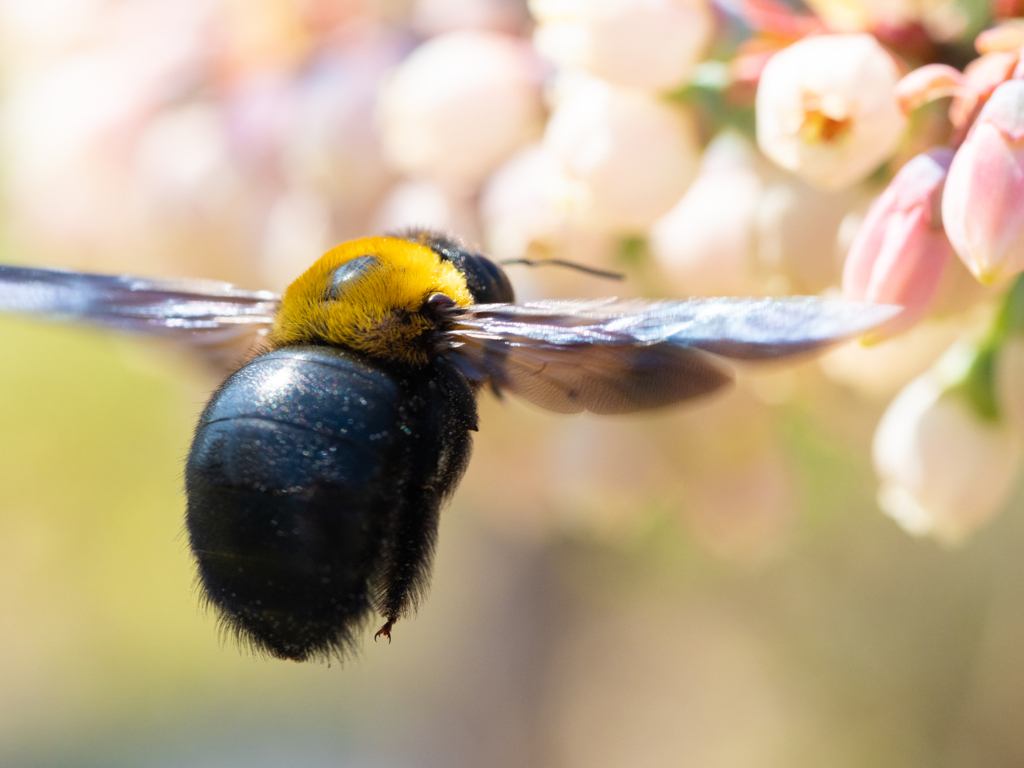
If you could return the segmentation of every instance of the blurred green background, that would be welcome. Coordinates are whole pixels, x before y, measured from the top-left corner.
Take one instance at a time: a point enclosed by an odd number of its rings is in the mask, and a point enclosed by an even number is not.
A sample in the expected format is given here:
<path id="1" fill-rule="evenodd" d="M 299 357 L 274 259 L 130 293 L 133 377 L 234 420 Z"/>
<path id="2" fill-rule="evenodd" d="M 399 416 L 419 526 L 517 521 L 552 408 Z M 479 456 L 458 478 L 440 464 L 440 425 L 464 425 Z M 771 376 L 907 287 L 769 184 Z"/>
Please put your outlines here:
<path id="1" fill-rule="evenodd" d="M 609 765 L 792 766 L 1006 766 L 1024 759 L 1019 719 L 1024 698 L 1024 592 L 1021 515 L 1007 513 L 960 551 L 908 538 L 874 509 L 865 447 L 849 437 L 871 427 L 813 418 L 836 393 L 813 387 L 816 371 L 801 369 L 812 395 L 776 409 L 754 406 L 794 480 L 798 511 L 779 551 L 748 558 L 702 545 L 715 539 L 692 515 L 678 479 L 651 463 L 674 434 L 680 452 L 714 452 L 724 412 L 749 397 L 745 387 L 707 407 L 637 419 L 558 419 L 510 402 L 485 401 L 475 462 L 443 521 L 434 586 L 420 617 L 398 624 L 392 644 L 367 642 L 359 659 L 328 667 L 249 658 L 216 637 L 214 618 L 199 609 L 182 524 L 181 468 L 194 418 L 215 382 L 169 349 L 77 329 L 0 320 L 0 618 L 0 764 L 7 766 L 598 766 Z M 573 446 L 600 446 L 597 466 L 581 469 Z M 578 490 L 588 478 L 594 500 Z"/>
<path id="2" fill-rule="evenodd" d="M 745 373 L 733 391 L 697 406 L 633 417 L 560 417 L 484 394 L 471 469 L 443 515 L 432 589 L 418 617 L 397 624 L 392 643 L 374 642 L 368 629 L 359 657 L 329 666 L 251 658 L 218 633 L 216 617 L 200 608 L 184 528 L 183 465 L 196 418 L 219 379 L 175 346 L 0 315 L 0 768 L 369 768 L 598 768 L 682 766 L 697 768 L 999 768 L 1024 764 L 1024 498 L 1019 487 L 1004 513 L 957 550 L 909 537 L 878 510 L 871 438 L 888 399 L 935 360 L 969 322 L 933 320 L 870 351 L 849 348 L 822 366 Z M 205 277 L 280 290 L 330 244 L 414 223 L 447 228 L 471 242 L 492 242 L 629 272 L 618 294 L 702 294 L 701 285 L 679 287 L 659 274 L 639 231 L 592 232 L 549 216 L 535 178 L 515 176 L 535 160 L 552 68 L 507 52 L 528 52 L 531 23 L 524 3 L 513 0 L 0 0 L 2 261 L 108 272 Z M 416 45 L 474 28 L 506 57 L 489 72 L 519 105 L 522 129 L 465 188 L 449 189 L 385 157 L 378 140 L 377 90 Z M 761 178 L 751 164 L 760 207 L 749 206 L 772 264 L 743 262 L 758 248 L 738 237 L 734 280 L 759 292 L 810 291 L 838 284 L 842 253 L 882 179 L 828 196 L 775 169 Z M 613 289 L 588 275 L 509 269 L 521 298 L 604 295 Z M 713 53 L 732 56 L 744 34 L 720 2 Z M 617 170 L 660 162 L 643 147 L 625 146 Z M 683 148 L 696 169 L 710 123 Z M 929 147 L 942 109 L 917 115 Z M 488 188 L 500 174 L 507 188 L 488 206 Z M 750 128 L 750 102 L 728 119 Z M 716 282 L 723 268 L 712 260 L 705 271 Z M 398 130 L 414 146 L 418 131 Z"/>

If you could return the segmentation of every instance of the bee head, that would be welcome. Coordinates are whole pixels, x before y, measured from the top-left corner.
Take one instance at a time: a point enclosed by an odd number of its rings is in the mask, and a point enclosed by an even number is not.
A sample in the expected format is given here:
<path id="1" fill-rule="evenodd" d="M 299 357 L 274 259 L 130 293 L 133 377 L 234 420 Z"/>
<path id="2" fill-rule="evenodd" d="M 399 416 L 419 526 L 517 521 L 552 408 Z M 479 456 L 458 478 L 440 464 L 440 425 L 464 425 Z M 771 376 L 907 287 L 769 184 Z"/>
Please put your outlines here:
<path id="1" fill-rule="evenodd" d="M 481 254 L 470 251 L 454 238 L 434 231 L 412 229 L 398 234 L 402 238 L 428 246 L 444 260 L 452 263 L 465 278 L 474 303 L 478 304 L 499 303 L 511 303 L 515 301 L 513 289 L 504 271 L 499 265 Z"/>
<path id="2" fill-rule="evenodd" d="M 411 365 L 426 365 L 432 353 L 430 334 L 453 307 L 470 305 L 475 302 L 463 271 L 425 244 L 402 238 L 380 237 L 349 241 L 329 251 L 286 289 L 269 340 L 274 348 L 307 343 L 324 343 L 348 348 L 375 358 Z"/>

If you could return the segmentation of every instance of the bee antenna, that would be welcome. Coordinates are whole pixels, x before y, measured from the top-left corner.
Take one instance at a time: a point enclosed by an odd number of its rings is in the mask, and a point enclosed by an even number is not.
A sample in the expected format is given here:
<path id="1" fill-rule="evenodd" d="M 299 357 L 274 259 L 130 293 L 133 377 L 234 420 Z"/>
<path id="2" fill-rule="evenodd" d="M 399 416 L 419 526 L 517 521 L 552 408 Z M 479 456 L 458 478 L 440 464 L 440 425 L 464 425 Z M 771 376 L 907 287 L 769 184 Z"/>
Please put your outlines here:
<path id="1" fill-rule="evenodd" d="M 625 280 L 625 275 L 621 273 L 603 270 L 564 260 L 558 259 L 532 259 L 521 258 L 517 259 L 508 259 L 497 262 L 502 266 L 521 264 L 529 266 L 537 266 L 552 265 L 570 268 L 595 276 L 613 280 Z"/>

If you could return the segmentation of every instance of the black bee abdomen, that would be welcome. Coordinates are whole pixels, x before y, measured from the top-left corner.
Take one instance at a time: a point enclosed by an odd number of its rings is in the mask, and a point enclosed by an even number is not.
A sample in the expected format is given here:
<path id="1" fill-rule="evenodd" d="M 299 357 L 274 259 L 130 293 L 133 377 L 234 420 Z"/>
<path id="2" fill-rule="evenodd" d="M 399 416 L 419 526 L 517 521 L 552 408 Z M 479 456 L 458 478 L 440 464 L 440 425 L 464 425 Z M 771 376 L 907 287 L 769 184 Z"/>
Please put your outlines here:
<path id="1" fill-rule="evenodd" d="M 469 457 L 469 429 L 475 428 L 475 401 L 467 383 L 443 362 L 422 371 L 399 373 L 353 353 L 330 347 L 285 348 L 254 359 L 230 378 L 212 398 L 201 418 L 186 467 L 189 534 L 204 592 L 241 639 L 282 658 L 344 656 L 373 608 L 398 616 L 425 586 L 441 500 L 457 481 Z"/>

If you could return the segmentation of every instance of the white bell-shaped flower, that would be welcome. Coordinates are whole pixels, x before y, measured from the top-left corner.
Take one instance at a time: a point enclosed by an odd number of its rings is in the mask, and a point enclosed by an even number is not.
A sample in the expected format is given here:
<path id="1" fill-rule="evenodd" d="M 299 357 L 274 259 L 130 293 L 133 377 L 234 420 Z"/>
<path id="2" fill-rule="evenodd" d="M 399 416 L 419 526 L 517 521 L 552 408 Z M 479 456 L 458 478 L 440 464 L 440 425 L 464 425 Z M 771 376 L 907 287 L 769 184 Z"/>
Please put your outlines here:
<path id="1" fill-rule="evenodd" d="M 851 186 L 864 178 L 893 153 L 906 124 L 906 119 L 893 92 L 900 74 L 893 58 L 870 34 L 812 36 L 798 41 L 773 56 L 765 67 L 758 88 L 756 102 L 758 145 L 770 159 L 821 189 L 836 190 Z"/>
<path id="2" fill-rule="evenodd" d="M 881 481 L 878 497 L 881 508 L 911 534 L 932 536 L 947 544 L 959 543 L 970 533 L 990 520 L 1005 505 L 1019 469 L 1020 449 L 1018 438 L 1006 423 L 981 417 L 962 393 L 946 387 L 943 378 L 933 370 L 914 380 L 893 400 L 878 426 L 873 443 L 874 465 Z M 948 356 L 939 365 L 940 369 L 950 361 Z"/>

